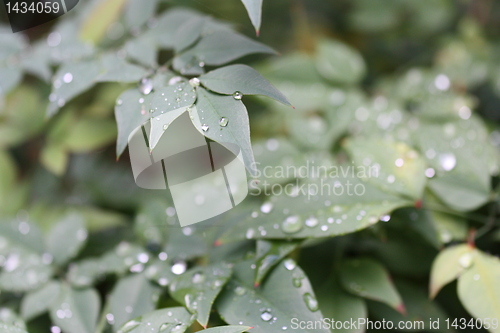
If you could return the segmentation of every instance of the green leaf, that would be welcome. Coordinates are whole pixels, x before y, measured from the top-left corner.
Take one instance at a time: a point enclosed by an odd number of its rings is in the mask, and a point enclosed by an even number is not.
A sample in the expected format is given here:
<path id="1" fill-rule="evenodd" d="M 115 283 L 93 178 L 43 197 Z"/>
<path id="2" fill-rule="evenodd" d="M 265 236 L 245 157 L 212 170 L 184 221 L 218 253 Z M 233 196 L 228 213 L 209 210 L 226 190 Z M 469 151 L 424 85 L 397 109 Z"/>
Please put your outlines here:
<path id="1" fill-rule="evenodd" d="M 154 311 L 134 319 L 124 324 L 116 333 L 154 333 L 159 331 L 163 333 L 184 333 L 195 320 L 195 316 L 190 314 L 184 307 L 174 307 Z"/>
<path id="2" fill-rule="evenodd" d="M 61 287 L 60 283 L 54 280 L 39 289 L 29 293 L 23 298 L 21 305 L 21 314 L 24 319 L 28 321 L 48 311 L 58 298 L 60 293 Z"/>
<path id="3" fill-rule="evenodd" d="M 232 95 L 236 92 L 240 92 L 244 95 L 264 95 L 274 99 L 286 105 L 291 105 L 287 98 L 278 90 L 255 70 L 249 66 L 236 64 L 220 68 L 203 75 L 199 78 L 205 87 L 215 92 L 223 94 Z"/>
<path id="4" fill-rule="evenodd" d="M 430 301 L 424 288 L 407 282 L 395 280 L 395 284 L 402 297 L 407 310 L 405 314 L 400 313 L 388 306 L 379 302 L 367 301 L 368 307 L 368 311 L 371 317 L 381 320 L 392 321 L 393 323 L 404 322 L 414 322 L 414 329 L 401 330 L 411 332 L 426 330 L 424 331 L 435 331 L 429 327 L 430 317 L 434 321 L 439 319 L 439 323 L 444 323 L 449 316 L 436 302 Z M 441 324 L 440 331 L 449 332 L 451 330 L 446 329 L 445 325 Z M 419 329 L 415 326 L 418 321 Z"/>
<path id="5" fill-rule="evenodd" d="M 257 35 L 261 34 L 260 33 L 261 20 L 262 12 L 262 4 L 263 0 L 241 0 L 245 7 L 247 11 L 251 21 L 256 31 Z"/>
<path id="6" fill-rule="evenodd" d="M 247 261 L 239 263 L 234 266 L 234 276 L 229 282 L 217 300 L 216 306 L 223 320 L 232 325 L 240 324 L 253 327 L 252 332 L 259 333 L 266 333 L 283 332 L 283 328 L 289 329 L 293 318 L 306 321 L 319 321 L 323 318 L 311 286 L 304 272 L 297 266 L 293 260 L 289 259 L 283 264 L 278 265 L 269 275 L 259 288 L 254 288 L 253 283 L 254 273 L 252 267 L 254 261 Z M 330 332 L 325 329 L 307 330 L 301 332 Z"/>
<path id="7" fill-rule="evenodd" d="M 125 49 L 127 57 L 145 66 L 153 68 L 157 66 L 157 49 L 155 45 L 153 40 L 142 35 L 141 37 L 129 40 L 125 45 Z"/>
<path id="8" fill-rule="evenodd" d="M 118 275 L 122 275 L 128 271 L 130 267 L 141 263 L 138 258 L 143 257 L 146 253 L 145 249 L 137 245 L 131 244 L 127 242 L 123 241 L 117 245 L 115 249 L 104 254 L 100 259 L 103 273 L 113 273 Z"/>
<path id="9" fill-rule="evenodd" d="M 343 290 L 336 277 L 330 277 L 322 287 L 318 291 L 318 301 L 322 312 L 326 318 L 334 318 L 336 322 L 352 321 L 357 322 L 359 318 L 368 318 L 367 307 L 364 300 L 360 297 L 355 296 Z M 365 327 L 360 325 L 354 328 L 343 330 L 347 333 L 348 332 L 362 333 L 365 332 Z"/>
<path id="10" fill-rule="evenodd" d="M 22 78 L 22 74 L 23 74 L 21 69 L 16 67 L 0 67 L 0 76 L 2 79 L 0 82 L 0 95 L 5 95 L 13 89 L 21 82 Z"/>
<path id="11" fill-rule="evenodd" d="M 273 207 L 269 213 L 254 212 L 243 217 L 227 230 L 219 239 L 220 244 L 232 241 L 254 238 L 259 239 L 287 239 L 320 238 L 350 233 L 365 228 L 378 222 L 380 217 L 384 216 L 397 208 L 410 205 L 410 201 L 381 190 L 367 182 L 363 182 L 349 174 L 342 178 L 341 170 L 353 170 L 346 167 L 335 166 L 327 170 L 326 178 L 309 179 L 302 181 L 298 181 L 282 188 L 281 194 L 275 189 L 276 195 L 270 197 L 270 201 Z M 271 194 L 271 191 L 258 190 L 252 191 L 252 195 Z M 280 172 L 280 168 L 275 171 L 268 169 L 268 173 Z M 312 169 L 307 172 L 312 173 Z M 322 165 L 318 163 L 314 165 Z"/>
<path id="12" fill-rule="evenodd" d="M 249 331 L 252 327 L 244 326 L 218 326 L 220 327 L 215 327 L 207 329 L 206 329 L 199 332 L 214 333 L 241 333 Z"/>
<path id="13" fill-rule="evenodd" d="M 170 86 L 157 89 L 154 94 L 150 104 L 151 126 L 149 136 L 149 145 L 150 149 L 154 149 L 168 126 L 189 108 L 196 101 L 196 94 L 193 88 L 187 82 L 183 82 L 175 86 Z M 196 112 L 196 108 L 193 108 L 192 112 Z"/>
<path id="14" fill-rule="evenodd" d="M 4 291 L 17 292 L 23 292 L 37 289 L 38 288 L 48 282 L 53 273 L 53 269 L 47 262 L 48 260 L 42 258 L 38 255 L 21 248 L 16 249 L 11 249 L 6 257 L 2 272 L 0 272 L 0 289 Z"/>
<path id="15" fill-rule="evenodd" d="M 264 45 L 254 41 L 246 37 L 230 31 L 220 30 L 205 36 L 193 47 L 174 58 L 173 63 L 174 69 L 179 70 L 183 75 L 189 69 L 189 65 L 198 64 L 201 62 L 205 65 L 215 66 L 219 66 L 239 58 L 243 56 L 256 53 L 275 54 L 274 50 Z"/>
<path id="16" fill-rule="evenodd" d="M 212 306 L 216 298 L 219 294 L 230 277 L 232 272 L 231 268 L 226 264 L 223 263 L 205 267 L 197 267 L 186 272 L 175 279 L 170 285 L 170 293 L 172 297 L 180 303 L 186 306 L 189 311 L 197 314 L 197 320 L 203 327 L 207 326 Z"/>
<path id="17" fill-rule="evenodd" d="M 174 49 L 177 53 L 183 50 L 198 40 L 202 32 L 206 22 L 206 17 L 201 17 L 195 16 L 184 22 L 180 25 L 176 32 L 174 40 Z"/>
<path id="18" fill-rule="evenodd" d="M 414 134 L 417 144 L 430 165 L 435 171 L 436 175 L 429 182 L 429 187 L 438 198 L 448 206 L 458 211 L 469 211 L 477 208 L 489 201 L 491 188 L 490 171 L 490 161 L 493 155 L 489 148 L 492 144 L 487 140 L 488 135 L 482 123 L 475 117 L 468 120 L 462 120 L 440 124 L 422 124 Z"/>
<path id="19" fill-rule="evenodd" d="M 366 71 L 366 66 L 362 57 L 357 51 L 342 43 L 334 40 L 323 39 L 318 42 L 316 57 L 316 66 L 319 73 L 327 79 L 335 83 L 349 85 L 360 82 L 364 76 Z"/>
<path id="20" fill-rule="evenodd" d="M 270 241 L 266 240 L 257 240 L 257 256 L 255 274 L 254 283 L 257 287 L 261 283 L 271 269 L 277 264 L 286 256 L 298 247 L 301 242 L 299 241 L 284 241 L 274 240 Z"/>
<path id="21" fill-rule="evenodd" d="M 400 295 L 394 286 L 388 273 L 382 265 L 372 259 L 366 258 L 347 260 L 343 262 L 340 271 L 340 281 L 346 290 L 355 295 L 385 303 L 389 305 L 401 313 L 405 313 L 405 308 Z"/>
<path id="22" fill-rule="evenodd" d="M 151 284 L 144 274 L 134 274 L 121 279 L 114 288 L 110 295 L 109 301 L 110 311 L 114 317 L 114 322 L 113 326 L 116 332 L 118 328 L 131 319 L 145 314 L 155 309 L 156 302 L 159 296 L 159 289 Z"/>
<path id="23" fill-rule="evenodd" d="M 198 98 L 196 103 L 197 111 L 201 123 L 194 123 L 198 130 L 208 138 L 219 143 L 230 150 L 234 150 L 231 144 L 236 144 L 241 151 L 246 168 L 252 173 L 256 172 L 255 162 L 250 141 L 250 132 L 248 114 L 244 104 L 239 100 L 235 99 L 231 96 L 221 96 L 210 92 L 202 88 L 197 88 Z M 226 126 L 220 126 L 221 118 L 226 118 L 227 122 Z"/>
<path id="24" fill-rule="evenodd" d="M 94 259 L 85 259 L 81 261 L 74 262 L 69 265 L 69 270 L 67 275 L 67 279 L 70 284 L 78 288 L 87 287 L 92 286 L 97 278 L 100 277 L 105 269 L 102 268 L 102 261 Z"/>
<path id="25" fill-rule="evenodd" d="M 102 72 L 96 79 L 97 82 L 121 82 L 125 83 L 132 82 L 139 82 L 141 78 L 145 77 L 149 74 L 148 70 L 140 66 L 126 62 L 123 58 L 119 57 L 114 53 L 110 53 L 103 56 L 101 60 L 101 68 Z"/>
<path id="26" fill-rule="evenodd" d="M 11 309 L 6 307 L 2 307 L 4 308 L 0 308 L 0 323 L 5 323 L 3 324 L 11 325 L 17 328 L 23 329 L 27 329 L 25 323 L 14 310 Z"/>
<path id="27" fill-rule="evenodd" d="M 378 139 L 372 139 L 360 138 L 348 141 L 345 145 L 345 147 L 353 159 L 355 165 L 361 166 L 365 166 L 374 172 L 364 173 L 361 178 L 369 182 L 385 191 L 391 192 L 417 200 L 422 198 L 424 187 L 426 182 L 425 171 L 425 162 L 416 151 L 412 149 L 404 143 L 387 141 Z"/>
<path id="28" fill-rule="evenodd" d="M 148 112 L 147 108 L 152 97 L 152 95 L 143 95 L 136 89 L 128 89 L 118 97 L 115 107 L 115 116 L 118 130 L 118 134 L 116 150 L 117 156 L 118 157 L 122 154 L 128 144 L 129 135 L 138 127 L 145 123 L 149 118 Z"/>
<path id="29" fill-rule="evenodd" d="M 72 258 L 76 256 L 85 244 L 88 234 L 83 217 L 76 213 L 69 213 L 54 225 L 47 236 L 47 250 L 54 257 L 54 262 L 58 265 L 62 265 Z"/>
<path id="30" fill-rule="evenodd" d="M 41 162 L 44 166 L 48 170 L 58 176 L 63 175 L 66 170 L 67 165 L 69 160 L 69 157 L 65 149 L 60 144 L 50 143 L 48 145 L 44 146 L 41 152 L 40 159 Z"/>
<path id="31" fill-rule="evenodd" d="M 112 142 L 116 136 L 116 127 L 113 120 L 88 117 L 84 117 L 77 120 L 62 143 L 66 149 L 72 152 L 79 153 L 87 152 L 101 148 Z"/>
<path id="32" fill-rule="evenodd" d="M 0 322 L 0 330 L 4 333 L 29 333 L 24 329 L 22 329 L 12 325 L 6 324 Z"/>
<path id="33" fill-rule="evenodd" d="M 500 260 L 496 257 L 489 255 L 476 249 L 473 254 L 473 265 L 462 274 L 458 279 L 458 283 L 457 290 L 460 301 L 469 313 L 477 318 L 500 318 L 500 286 L 498 282 L 500 278 Z M 496 333 L 500 332 L 500 327 L 489 329 L 490 332 Z"/>
<path id="34" fill-rule="evenodd" d="M 54 324 L 58 326 L 64 331 L 75 333 L 95 333 L 100 307 L 100 301 L 98 293 L 95 289 L 87 289 L 79 290 L 75 289 L 63 284 L 58 299 L 51 307 L 50 312 L 50 316 Z"/>
<path id="35" fill-rule="evenodd" d="M 80 30 L 80 37 L 82 40 L 97 44 L 101 41 L 110 25 L 116 21 L 121 13 L 127 1 L 125 0 L 107 0 L 100 2 L 96 2 L 91 11 L 86 16 Z"/>
<path id="36" fill-rule="evenodd" d="M 153 17 L 156 10 L 158 4 L 158 0 L 150 0 L 146 1 L 138 0 L 128 0 L 124 12 L 124 16 L 126 25 L 131 29 L 137 29 L 144 25 L 149 19 Z"/>
<path id="37" fill-rule="evenodd" d="M 157 19 L 157 25 L 145 33 L 145 37 L 154 39 L 156 44 L 164 48 L 173 49 L 176 42 L 176 35 L 179 28 L 181 26 L 186 22 L 195 17 L 199 18 L 201 15 L 194 11 L 181 7 L 177 7 L 162 13 Z"/>
<path id="38" fill-rule="evenodd" d="M 0 243 L 5 246 L 0 247 L 0 254 L 8 254 L 10 250 L 21 247 L 21 249 L 40 254 L 45 250 L 43 235 L 37 224 L 25 217 L 19 219 L 8 221 L 0 221 Z"/>
<path id="39" fill-rule="evenodd" d="M 459 245 L 452 246 L 441 251 L 434 261 L 432 267 L 431 272 L 429 289 L 430 297 L 433 298 L 438 294 L 442 287 L 459 277 L 462 273 L 472 266 L 474 257 L 473 255 L 474 249 L 470 246 L 466 244 L 461 244 Z"/>
<path id="40" fill-rule="evenodd" d="M 89 60 L 76 63 L 66 63 L 58 69 L 53 79 L 53 83 L 51 95 L 49 96 L 50 103 L 47 110 L 47 115 L 52 116 L 62 107 L 75 97 L 84 92 L 93 86 L 97 77 L 100 73 L 100 62 L 96 60 Z"/>

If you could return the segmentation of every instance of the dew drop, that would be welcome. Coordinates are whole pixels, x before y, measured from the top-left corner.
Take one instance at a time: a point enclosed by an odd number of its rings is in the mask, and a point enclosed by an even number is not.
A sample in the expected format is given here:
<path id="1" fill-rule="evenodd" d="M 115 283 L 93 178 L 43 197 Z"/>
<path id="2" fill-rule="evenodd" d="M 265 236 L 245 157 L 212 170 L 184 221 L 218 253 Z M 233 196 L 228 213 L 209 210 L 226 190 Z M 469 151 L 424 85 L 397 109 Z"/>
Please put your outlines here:
<path id="1" fill-rule="evenodd" d="M 146 95 L 150 94 L 153 89 L 153 83 L 152 79 L 148 78 L 143 78 L 140 83 L 139 86 L 139 90 L 142 94 Z"/>
<path id="2" fill-rule="evenodd" d="M 439 163 L 442 169 L 446 171 L 450 171 L 454 169 L 456 165 L 456 158 L 454 154 L 450 153 L 444 153 L 439 155 Z"/>
<path id="3" fill-rule="evenodd" d="M 311 216 L 305 220 L 305 222 L 306 226 L 310 227 L 314 227 L 318 225 L 318 219 L 316 217 L 312 216 Z"/>
<path id="4" fill-rule="evenodd" d="M 459 258 L 459 264 L 464 268 L 468 268 L 471 266 L 472 262 L 472 255 L 469 253 L 467 253 L 463 255 Z"/>
<path id="5" fill-rule="evenodd" d="M 219 121 L 219 125 L 222 127 L 226 127 L 228 124 L 228 118 L 224 117 L 221 117 Z"/>
<path id="6" fill-rule="evenodd" d="M 207 124 L 203 124 L 201 127 L 201 129 L 205 132 L 207 132 L 209 130 L 209 126 Z"/>
<path id="7" fill-rule="evenodd" d="M 164 131 L 167 130 L 168 126 L 169 125 L 165 124 L 164 123 L 163 128 Z"/>
<path id="8" fill-rule="evenodd" d="M 262 213 L 267 214 L 271 212 L 273 208 L 273 203 L 272 203 L 268 201 L 268 202 L 263 203 L 260 208 L 260 209 Z"/>
<path id="9" fill-rule="evenodd" d="M 246 292 L 245 288 L 244 288 L 240 286 L 239 286 L 237 287 L 236 287 L 234 291 L 236 295 L 237 294 L 239 296 L 243 296 Z"/>
<path id="10" fill-rule="evenodd" d="M 195 77 L 196 78 L 193 78 L 189 80 L 189 84 L 193 87 L 198 87 L 200 84 L 200 79 Z"/>
<path id="11" fill-rule="evenodd" d="M 270 312 L 266 311 L 261 314 L 261 318 L 262 320 L 267 322 L 271 320 L 273 316 L 272 315 Z"/>
<path id="12" fill-rule="evenodd" d="M 387 215 L 384 215 L 380 217 L 380 221 L 385 222 L 391 221 L 390 220 L 391 216 L 386 214 Z"/>
<path id="13" fill-rule="evenodd" d="M 196 284 L 204 282 L 205 278 L 205 276 L 203 274 L 199 273 L 195 273 L 192 278 L 192 282 Z"/>
<path id="14" fill-rule="evenodd" d="M 241 100 L 243 96 L 241 92 L 237 91 L 233 93 L 233 98 L 236 100 Z"/>
<path id="15" fill-rule="evenodd" d="M 187 264 L 183 261 L 177 261 L 171 268 L 171 272 L 175 274 L 176 275 L 180 275 L 184 273 L 185 272 L 187 268 Z"/>
<path id="16" fill-rule="evenodd" d="M 141 324 L 141 323 L 135 320 L 132 320 L 128 322 L 116 333 L 127 333 L 131 331 Z"/>
<path id="17" fill-rule="evenodd" d="M 305 293 L 303 297 L 306 304 L 306 305 L 310 311 L 314 312 L 318 310 L 319 308 L 318 303 L 315 297 L 309 293 Z"/>
<path id="18" fill-rule="evenodd" d="M 295 269 L 296 268 L 296 264 L 294 260 L 289 258 L 284 261 L 284 266 L 287 270 L 291 271 Z"/>
<path id="19" fill-rule="evenodd" d="M 63 75 L 63 82 L 68 83 L 72 82 L 73 80 L 73 76 L 72 74 L 68 72 Z"/>
<path id="20" fill-rule="evenodd" d="M 303 226 L 303 224 L 299 216 L 297 215 L 293 215 L 288 217 L 282 222 L 281 228 L 283 232 L 288 233 L 295 233 L 301 230 Z"/>
<path id="21" fill-rule="evenodd" d="M 432 168 L 427 168 L 425 171 L 425 176 L 428 178 L 433 178 L 435 175 L 435 170 Z"/>

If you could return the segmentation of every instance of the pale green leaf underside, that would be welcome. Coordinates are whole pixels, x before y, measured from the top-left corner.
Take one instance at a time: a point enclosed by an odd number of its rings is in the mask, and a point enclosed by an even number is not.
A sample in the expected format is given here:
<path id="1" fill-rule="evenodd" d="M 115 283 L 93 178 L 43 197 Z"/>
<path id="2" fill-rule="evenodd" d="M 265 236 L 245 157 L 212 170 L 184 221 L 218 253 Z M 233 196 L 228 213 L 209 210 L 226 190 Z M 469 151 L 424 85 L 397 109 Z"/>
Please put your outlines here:
<path id="1" fill-rule="evenodd" d="M 263 0 L 241 0 L 245 7 L 247 11 L 251 21 L 257 33 L 258 36 L 260 32 L 261 21 L 262 11 L 262 4 Z"/>

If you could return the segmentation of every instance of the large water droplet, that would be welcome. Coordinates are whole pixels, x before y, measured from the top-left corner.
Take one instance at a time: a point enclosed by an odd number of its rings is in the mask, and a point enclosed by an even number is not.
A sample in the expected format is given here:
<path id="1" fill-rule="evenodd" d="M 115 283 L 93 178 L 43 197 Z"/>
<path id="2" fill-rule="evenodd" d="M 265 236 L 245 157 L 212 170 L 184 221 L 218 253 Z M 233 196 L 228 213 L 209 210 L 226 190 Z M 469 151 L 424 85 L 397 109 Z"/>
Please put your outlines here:
<path id="1" fill-rule="evenodd" d="M 222 127 L 226 127 L 228 124 L 228 118 L 224 117 L 221 117 L 219 121 L 219 125 Z"/>
<path id="2" fill-rule="evenodd" d="M 273 203 L 272 203 L 268 201 L 263 204 L 262 205 L 260 208 L 261 212 L 267 214 L 271 212 L 273 208 Z"/>
<path id="3" fill-rule="evenodd" d="M 287 217 L 282 223 L 281 227 L 283 232 L 288 233 L 295 233 L 301 230 L 303 226 L 303 224 L 299 216 L 295 215 L 294 215 Z"/>
<path id="4" fill-rule="evenodd" d="M 233 98 L 236 100 L 241 100 L 243 96 L 241 92 L 237 91 L 233 93 Z"/>
<path id="5" fill-rule="evenodd" d="M 141 324 L 141 323 L 135 320 L 132 320 L 128 322 L 116 333 L 127 333 L 131 331 L 135 328 Z"/>
<path id="6" fill-rule="evenodd" d="M 261 314 L 261 318 L 262 320 L 267 322 L 271 320 L 273 316 L 272 315 L 270 312 L 266 311 Z"/>
<path id="7" fill-rule="evenodd" d="M 472 254 L 470 253 L 466 253 L 459 258 L 459 262 L 460 266 L 465 267 L 463 268 L 468 268 L 471 266 L 472 262 Z"/>
<path id="8" fill-rule="evenodd" d="M 185 272 L 187 268 L 187 264 L 183 261 L 177 261 L 171 268 L 171 272 L 175 274 L 176 275 L 180 275 L 184 273 Z"/>
<path id="9" fill-rule="evenodd" d="M 317 218 L 313 216 L 311 216 L 305 220 L 305 222 L 306 226 L 310 227 L 314 227 L 318 225 L 318 221 L 319 222 Z"/>
<path id="10" fill-rule="evenodd" d="M 140 83 L 139 86 L 139 90 L 142 94 L 146 95 L 150 94 L 153 89 L 153 83 L 152 79 L 148 78 L 143 78 Z"/>
<path id="11" fill-rule="evenodd" d="M 303 297 L 306 304 L 306 305 L 310 311 L 314 312 L 318 310 L 319 308 L 318 302 L 314 296 L 309 293 L 305 293 Z"/>
<path id="12" fill-rule="evenodd" d="M 209 130 L 209 126 L 207 124 L 203 124 L 201 127 L 201 129 L 205 132 Z"/>
<path id="13" fill-rule="evenodd" d="M 444 153 L 439 155 L 439 163 L 442 169 L 446 171 L 450 171 L 454 169 L 456 165 L 456 158 L 454 154 L 450 153 Z"/>
<path id="14" fill-rule="evenodd" d="M 189 84 L 193 87 L 198 87 L 200 84 L 200 79 L 195 77 L 196 78 L 193 78 L 189 80 Z"/>
<path id="15" fill-rule="evenodd" d="M 284 261 L 284 267 L 288 270 L 290 271 L 295 269 L 296 267 L 296 262 L 292 259 L 289 258 Z"/>

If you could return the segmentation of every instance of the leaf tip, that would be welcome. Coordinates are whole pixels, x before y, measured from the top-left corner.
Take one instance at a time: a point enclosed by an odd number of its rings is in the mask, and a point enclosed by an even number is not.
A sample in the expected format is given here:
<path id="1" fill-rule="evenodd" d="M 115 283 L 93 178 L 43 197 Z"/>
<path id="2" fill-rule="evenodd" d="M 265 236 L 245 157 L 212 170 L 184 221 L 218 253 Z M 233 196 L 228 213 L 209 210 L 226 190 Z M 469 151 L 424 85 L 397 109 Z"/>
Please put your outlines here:
<path id="1" fill-rule="evenodd" d="M 254 288 L 258 288 L 260 286 L 260 282 L 256 281 L 258 282 L 254 282 Z"/>
<path id="2" fill-rule="evenodd" d="M 221 246 L 223 243 L 219 238 L 218 240 L 217 240 L 212 244 L 216 247 Z"/>
<path id="3" fill-rule="evenodd" d="M 423 203 L 421 199 L 420 199 L 416 201 L 415 200 L 414 207 L 417 209 L 421 209 L 423 207 Z"/>
<path id="4" fill-rule="evenodd" d="M 400 313 L 405 316 L 407 315 L 407 313 L 404 303 L 400 303 L 396 308 L 396 310 Z"/>

